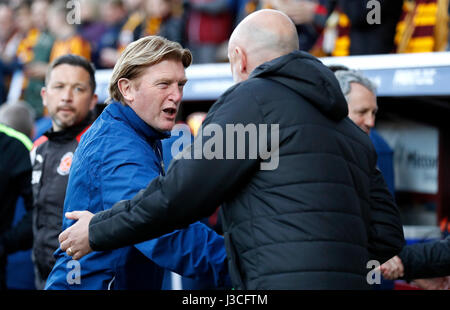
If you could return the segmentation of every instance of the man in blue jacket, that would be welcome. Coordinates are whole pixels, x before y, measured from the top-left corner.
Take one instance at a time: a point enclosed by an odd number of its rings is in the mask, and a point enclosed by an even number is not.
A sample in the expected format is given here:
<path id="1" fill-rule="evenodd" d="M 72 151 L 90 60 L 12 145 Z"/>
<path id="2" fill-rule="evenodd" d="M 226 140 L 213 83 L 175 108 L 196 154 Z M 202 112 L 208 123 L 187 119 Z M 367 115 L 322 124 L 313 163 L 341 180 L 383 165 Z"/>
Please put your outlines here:
<path id="1" fill-rule="evenodd" d="M 145 37 L 129 45 L 118 61 L 113 72 L 109 89 L 112 100 L 102 113 L 83 137 L 73 159 L 63 212 L 86 210 L 93 212 L 109 209 L 116 201 L 131 198 L 154 178 L 165 173 L 161 140 L 167 138 L 173 126 L 182 97 L 183 87 L 186 82 L 185 69 L 190 65 L 192 57 L 189 51 L 184 49 L 178 44 L 159 37 Z M 59 249 L 55 253 L 57 260 L 47 282 L 46 289 L 160 289 L 162 284 L 164 268 L 187 276 L 209 281 L 217 286 L 223 286 L 227 278 L 226 256 L 223 238 L 203 224 L 197 222 L 184 229 L 173 232 L 162 237 L 116 250 L 101 252 L 94 252 L 77 261 L 71 258 L 71 248 L 67 249 L 67 253 Z M 69 227 L 74 221 L 64 218 L 63 229 Z"/>

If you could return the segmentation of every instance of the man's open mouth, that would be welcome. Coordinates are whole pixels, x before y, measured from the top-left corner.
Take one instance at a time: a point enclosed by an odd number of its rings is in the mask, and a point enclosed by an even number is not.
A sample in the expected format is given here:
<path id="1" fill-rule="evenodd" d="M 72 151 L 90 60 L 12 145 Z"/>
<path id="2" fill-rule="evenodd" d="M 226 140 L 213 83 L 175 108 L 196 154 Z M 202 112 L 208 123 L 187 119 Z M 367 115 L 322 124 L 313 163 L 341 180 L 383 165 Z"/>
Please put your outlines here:
<path id="1" fill-rule="evenodd" d="M 169 114 L 171 116 L 175 116 L 177 112 L 178 111 L 174 108 L 167 108 L 162 110 L 164 111 L 162 112 Z"/>

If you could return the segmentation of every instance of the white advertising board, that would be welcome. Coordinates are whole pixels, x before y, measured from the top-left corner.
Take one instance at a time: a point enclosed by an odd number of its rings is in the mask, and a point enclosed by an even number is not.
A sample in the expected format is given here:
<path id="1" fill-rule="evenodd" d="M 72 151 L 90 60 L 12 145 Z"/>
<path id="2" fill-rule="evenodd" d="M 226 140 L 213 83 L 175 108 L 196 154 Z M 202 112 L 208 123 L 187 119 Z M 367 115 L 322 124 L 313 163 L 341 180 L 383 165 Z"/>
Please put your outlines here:
<path id="1" fill-rule="evenodd" d="M 408 191 L 429 194 L 436 194 L 438 191 L 438 160 L 439 146 L 439 132 L 437 128 L 408 120 L 400 120 L 396 121 L 391 121 L 379 122 L 376 127 L 379 132 L 394 151 L 394 161 L 395 187 L 397 191 Z"/>

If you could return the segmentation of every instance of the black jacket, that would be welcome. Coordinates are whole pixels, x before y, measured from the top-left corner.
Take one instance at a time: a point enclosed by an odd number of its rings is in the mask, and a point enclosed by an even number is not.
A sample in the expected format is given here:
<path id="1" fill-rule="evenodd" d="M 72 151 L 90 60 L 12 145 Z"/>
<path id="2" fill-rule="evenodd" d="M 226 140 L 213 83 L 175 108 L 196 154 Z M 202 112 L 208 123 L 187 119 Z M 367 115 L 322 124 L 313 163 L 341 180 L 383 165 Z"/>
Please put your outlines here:
<path id="1" fill-rule="evenodd" d="M 78 145 L 81 135 L 93 120 L 93 114 L 89 114 L 87 118 L 79 124 L 58 132 L 50 131 L 46 132 L 43 137 L 44 142 L 36 147 L 32 152 L 33 170 L 32 185 L 33 189 L 33 208 L 32 217 L 33 239 L 33 261 L 42 278 L 46 279 L 52 270 L 55 260 L 53 253 L 59 247 L 58 236 L 62 230 L 63 208 L 72 157 Z"/>
<path id="2" fill-rule="evenodd" d="M 414 279 L 429 278 L 448 276 L 450 275 L 450 236 L 446 238 L 446 239 L 434 242 L 421 243 L 409 245 L 404 247 L 398 256 L 400 257 L 404 266 L 404 276 L 403 278 L 409 281 Z"/>
<path id="3" fill-rule="evenodd" d="M 32 169 L 30 160 L 29 151 L 22 141 L 0 130 L 0 290 L 6 289 L 6 267 L 9 242 L 12 238 L 8 233 L 12 224 L 17 201 L 19 196 L 23 198 L 25 209 L 31 209 L 32 199 L 31 186 L 30 182 Z M 33 238 L 28 238 L 29 239 L 25 241 L 29 247 Z"/>
<path id="4" fill-rule="evenodd" d="M 237 139 L 234 144 L 235 159 L 224 155 L 231 151 L 231 143 L 222 145 L 224 159 L 179 159 L 172 162 L 165 177 L 159 177 L 130 201 L 123 201 L 107 211 L 95 215 L 90 223 L 89 234 L 91 247 L 95 250 L 105 250 L 149 239 L 187 225 L 213 213 L 217 205 L 222 205 L 225 237 L 231 279 L 234 287 L 242 289 L 357 289 L 366 288 L 367 263 L 371 259 L 386 260 L 400 251 L 404 241 L 403 233 L 398 211 L 376 166 L 376 154 L 368 136 L 346 117 L 348 112 L 346 101 L 332 72 L 319 61 L 306 53 L 297 51 L 259 66 L 247 80 L 232 87 L 212 106 L 202 126 L 202 132 L 211 124 L 217 124 L 225 134 L 227 124 L 241 124 L 245 126 L 268 124 L 270 128 L 279 126 L 279 149 L 276 144 L 271 150 L 271 159 L 256 158 L 236 159 Z M 199 133 L 190 149 L 185 150 L 181 157 L 194 153 L 202 147 L 200 140 L 203 134 Z M 268 163 L 278 155 L 278 167 L 274 170 L 261 170 L 261 163 Z M 203 146 L 212 141 L 204 134 Z M 268 140 L 277 136 L 269 131 Z M 247 138 L 247 155 L 249 143 Z"/>

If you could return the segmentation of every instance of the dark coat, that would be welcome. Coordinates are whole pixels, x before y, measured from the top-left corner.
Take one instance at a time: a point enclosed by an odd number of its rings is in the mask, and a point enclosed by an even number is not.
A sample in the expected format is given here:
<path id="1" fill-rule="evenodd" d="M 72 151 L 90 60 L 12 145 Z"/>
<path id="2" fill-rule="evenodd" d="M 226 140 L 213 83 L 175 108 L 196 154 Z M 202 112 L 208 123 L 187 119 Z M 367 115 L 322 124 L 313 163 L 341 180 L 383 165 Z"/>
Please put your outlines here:
<path id="1" fill-rule="evenodd" d="M 77 147 L 82 134 L 93 121 L 93 115 L 90 114 L 85 120 L 78 124 L 58 132 L 51 130 L 47 132 L 39 139 L 35 143 L 35 147 L 31 153 L 33 164 L 33 175 L 32 179 L 33 195 L 32 230 L 33 228 L 33 261 L 42 278 L 46 279 L 50 273 L 55 262 L 55 258 L 53 254 L 59 247 L 58 236 L 61 231 L 63 215 L 63 209 L 70 168 L 73 154 Z"/>
<path id="2" fill-rule="evenodd" d="M 414 279 L 429 278 L 448 276 L 450 275 L 450 236 L 446 238 L 446 239 L 434 242 L 420 243 L 409 245 L 404 247 L 398 256 L 400 257 L 404 266 L 404 278 L 409 281 Z"/>
<path id="3" fill-rule="evenodd" d="M 297 51 L 261 65 L 251 75 L 249 79 L 230 88 L 211 108 L 202 126 L 203 132 L 211 123 L 225 133 L 227 124 L 240 124 L 247 126 L 268 124 L 271 129 L 279 125 L 279 144 L 271 148 L 271 158 L 249 157 L 250 142 L 247 138 L 245 159 L 237 159 L 236 152 L 240 145 L 234 143 L 234 157 L 227 156 L 232 144 L 222 144 L 224 159 L 213 158 L 189 159 L 185 155 L 194 154 L 211 139 L 209 135 L 198 134 L 191 148 L 182 153 L 182 158 L 173 161 L 165 177 L 159 177 L 130 201 L 123 201 L 110 210 L 94 216 L 90 225 L 90 245 L 95 250 L 109 249 L 150 238 L 183 226 L 213 213 L 218 205 L 222 205 L 224 228 L 230 275 L 235 289 L 366 289 L 367 264 L 370 259 L 387 260 L 400 251 L 404 243 L 403 233 L 398 211 L 380 173 L 376 168 L 376 153 L 368 136 L 346 117 L 348 112 L 346 101 L 332 72 L 315 58 L 306 53 Z M 263 170 L 261 164 L 275 160 L 278 155 L 278 166 L 271 170 Z M 276 136 L 268 132 L 269 145 Z"/>

